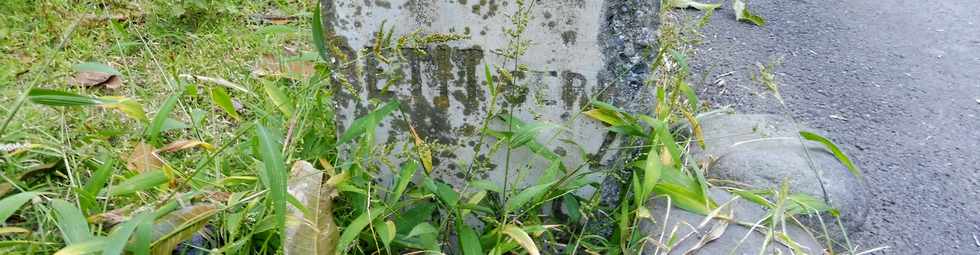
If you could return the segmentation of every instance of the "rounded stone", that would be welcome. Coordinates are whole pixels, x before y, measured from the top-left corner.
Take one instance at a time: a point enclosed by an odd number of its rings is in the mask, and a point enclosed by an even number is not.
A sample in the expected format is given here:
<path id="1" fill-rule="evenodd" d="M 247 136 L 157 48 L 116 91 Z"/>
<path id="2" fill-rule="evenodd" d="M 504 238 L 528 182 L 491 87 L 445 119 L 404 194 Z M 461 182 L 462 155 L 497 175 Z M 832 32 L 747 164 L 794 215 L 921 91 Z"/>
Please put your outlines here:
<path id="1" fill-rule="evenodd" d="M 795 254 L 783 239 L 766 242 L 768 223 L 762 222 L 767 216 L 767 211 L 760 206 L 742 199 L 738 199 L 722 189 L 714 188 L 709 191 L 709 195 L 719 204 L 720 211 L 714 219 L 706 220 L 706 216 L 674 208 L 667 209 L 667 200 L 662 197 L 650 200 L 647 206 L 653 213 L 653 219 L 640 221 L 640 230 L 648 236 L 643 254 L 760 254 L 761 249 L 766 249 L 765 254 Z M 818 240 L 803 228 L 791 222 L 786 222 L 785 228 L 777 226 L 780 233 L 784 228 L 787 237 L 798 245 L 800 250 L 808 254 L 823 254 L 824 248 Z"/>
<path id="2" fill-rule="evenodd" d="M 855 176 L 823 145 L 815 142 L 805 141 L 798 135 L 799 128 L 790 120 L 777 115 L 719 113 L 704 117 L 700 122 L 706 145 L 704 149 L 696 148 L 692 154 L 693 159 L 707 165 L 706 176 L 710 179 L 719 179 L 723 183 L 759 189 L 777 188 L 786 181 L 792 193 L 803 193 L 821 198 L 825 197 L 829 204 L 840 212 L 840 219 L 848 233 L 859 231 L 867 213 L 867 191 L 864 183 L 859 177 Z M 805 217 L 801 219 L 811 229 L 822 229 L 826 226 L 831 237 L 836 240 L 841 240 L 843 236 L 842 230 L 836 227 L 836 218 L 824 213 L 823 218 Z M 806 128 L 801 129 L 816 133 L 824 133 Z"/>

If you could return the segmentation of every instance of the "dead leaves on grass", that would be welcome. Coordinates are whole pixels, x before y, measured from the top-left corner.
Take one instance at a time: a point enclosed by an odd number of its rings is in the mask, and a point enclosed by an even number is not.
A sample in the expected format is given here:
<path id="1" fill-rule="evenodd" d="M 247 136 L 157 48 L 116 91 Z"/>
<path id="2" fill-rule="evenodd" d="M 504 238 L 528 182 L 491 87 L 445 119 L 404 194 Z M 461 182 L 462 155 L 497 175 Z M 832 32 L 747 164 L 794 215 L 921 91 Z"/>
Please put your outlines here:
<path id="1" fill-rule="evenodd" d="M 199 147 L 209 150 L 213 150 L 214 146 L 205 142 L 193 140 L 178 140 L 158 149 L 148 144 L 142 143 L 136 145 L 127 160 L 127 168 L 134 171 L 141 173 L 147 172 L 152 170 L 163 169 L 167 164 L 165 160 L 160 157 L 160 153 L 167 153 Z"/>
<path id="2" fill-rule="evenodd" d="M 253 76 L 258 77 L 280 77 L 298 80 L 307 79 L 317 72 L 313 60 L 317 57 L 314 55 L 305 55 L 295 49 L 284 47 L 284 52 L 278 56 L 271 54 L 264 54 L 258 59 L 253 67 L 252 72 Z"/>
<path id="3" fill-rule="evenodd" d="M 72 86 L 81 87 L 87 87 L 106 88 L 112 90 L 121 88 L 123 84 L 121 73 L 112 67 L 99 63 L 87 62 L 73 65 L 73 69 L 75 69 L 76 74 L 69 82 Z"/>
<path id="4" fill-rule="evenodd" d="M 294 219 L 298 219 L 298 223 L 288 225 L 286 229 L 287 241 L 284 247 L 285 254 L 333 254 L 339 237 L 339 230 L 333 218 L 332 209 L 332 200 L 337 194 L 335 185 L 339 182 L 334 178 L 324 182 L 324 173 L 305 161 L 298 161 L 293 164 L 287 188 L 288 192 L 294 196 L 304 208 L 299 208 L 292 204 L 288 204 L 288 210 Z M 342 178 L 343 174 L 333 177 Z"/>

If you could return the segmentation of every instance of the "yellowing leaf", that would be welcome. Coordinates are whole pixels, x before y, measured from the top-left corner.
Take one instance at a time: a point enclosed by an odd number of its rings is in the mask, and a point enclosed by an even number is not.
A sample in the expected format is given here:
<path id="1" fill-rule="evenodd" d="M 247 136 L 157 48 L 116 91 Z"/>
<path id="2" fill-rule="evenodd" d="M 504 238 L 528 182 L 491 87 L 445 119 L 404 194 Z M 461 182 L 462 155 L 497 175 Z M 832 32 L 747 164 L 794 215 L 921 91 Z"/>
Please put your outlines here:
<path id="1" fill-rule="evenodd" d="M 118 110 L 122 112 L 129 117 L 135 119 L 142 121 L 148 121 L 146 114 L 141 104 L 135 100 L 129 98 L 118 96 L 105 96 L 98 99 L 103 103 L 98 106 L 105 108 Z"/>
<path id="2" fill-rule="evenodd" d="M 415 145 L 416 150 L 426 172 L 426 174 L 431 174 L 432 170 L 432 154 L 431 149 L 428 144 L 423 141 L 416 131 L 413 126 L 409 126 L 411 133 L 414 138 Z"/>
<path id="3" fill-rule="evenodd" d="M 705 143 L 703 133 L 700 123 L 695 116 L 693 116 L 690 112 L 686 111 L 682 111 L 689 124 L 691 128 L 696 141 L 700 147 L 705 148 Z"/>
<path id="4" fill-rule="evenodd" d="M 305 207 L 307 214 L 292 204 L 288 204 L 288 211 L 294 218 L 301 219 L 301 223 L 288 226 L 285 231 L 286 241 L 284 248 L 285 254 L 334 254 L 339 236 L 339 230 L 333 219 L 332 208 L 332 197 L 335 192 L 335 188 L 330 181 L 324 182 L 324 173 L 314 168 L 312 164 L 305 161 L 298 161 L 293 164 L 287 188 L 288 192 L 293 195 L 300 204 Z"/>
<path id="5" fill-rule="evenodd" d="M 171 213 L 156 221 L 153 227 L 152 235 L 153 233 L 152 254 L 157 255 L 167 255 L 171 254 L 175 247 L 185 240 L 191 238 L 207 224 L 211 217 L 217 213 L 217 207 L 211 204 L 198 204 Z"/>
<path id="6" fill-rule="evenodd" d="M 762 17 L 752 14 L 747 8 L 745 3 L 741 0 L 733 0 L 732 5 L 736 15 L 736 19 L 739 21 L 743 21 L 751 23 L 756 25 L 761 26 L 765 25 L 765 21 Z"/>
<path id="7" fill-rule="evenodd" d="M 618 126 L 626 123 L 618 116 L 616 112 L 610 111 L 603 109 L 598 109 L 598 108 L 582 113 L 588 116 L 600 121 L 612 126 Z"/>
<path id="8" fill-rule="evenodd" d="M 23 228 L 15 227 L 0 227 L 0 236 L 6 235 L 9 234 L 24 234 L 29 233 L 32 231 Z"/>
<path id="9" fill-rule="evenodd" d="M 530 237 L 524 230 L 519 227 L 515 225 L 506 225 L 503 229 L 503 233 L 507 235 L 515 241 L 527 251 L 531 255 L 540 255 L 539 249 L 536 246 L 536 245 Z"/>
<path id="10" fill-rule="evenodd" d="M 127 169 L 141 173 L 162 168 L 166 163 L 157 153 L 157 150 L 150 145 L 143 143 L 139 143 L 130 154 L 127 160 Z"/>

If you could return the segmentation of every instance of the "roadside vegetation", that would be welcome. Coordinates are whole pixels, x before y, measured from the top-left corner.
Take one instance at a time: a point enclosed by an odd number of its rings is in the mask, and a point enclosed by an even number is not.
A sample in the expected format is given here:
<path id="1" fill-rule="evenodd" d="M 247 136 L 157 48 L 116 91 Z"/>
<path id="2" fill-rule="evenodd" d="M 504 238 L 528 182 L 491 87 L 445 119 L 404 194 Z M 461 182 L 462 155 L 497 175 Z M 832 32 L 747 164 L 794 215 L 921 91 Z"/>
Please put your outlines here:
<path id="1" fill-rule="evenodd" d="M 687 61 L 696 26 L 686 26 L 664 11 L 657 52 L 651 52 L 653 74 L 647 86 L 657 99 L 649 114 L 629 113 L 596 99 L 581 115 L 602 122 L 635 145 L 623 156 L 625 171 L 593 173 L 563 163 L 556 154 L 541 147 L 555 139 L 540 135 L 543 130 L 568 130 L 559 123 L 543 123 L 511 117 L 512 108 L 492 107 L 484 114 L 478 154 L 489 155 L 525 149 L 553 163 L 546 169 L 507 165 L 519 177 L 526 171 L 543 172 L 542 177 L 527 185 L 506 184 L 502 187 L 485 180 L 473 180 L 463 187 L 453 187 L 427 175 L 433 171 L 431 143 L 413 131 L 401 134 L 400 141 L 412 149 L 396 172 L 379 172 L 390 148 L 376 144 L 374 131 L 383 119 L 401 117 L 400 101 L 375 101 L 376 108 L 336 134 L 331 91 L 344 88 L 347 78 L 339 72 L 358 60 L 335 58 L 337 50 L 322 34 L 316 3 L 299 1 L 188 1 L 89 2 L 53 1 L 0 3 L 0 70 L 0 240 L 0 254 L 200 254 L 209 252 L 235 254 L 436 254 L 637 254 L 650 245 L 669 251 L 673 241 L 654 240 L 638 229 L 639 221 L 654 220 L 647 200 L 666 196 L 676 208 L 717 218 L 724 204 L 710 199 L 702 167 L 685 156 L 691 147 L 704 145 L 697 117 L 708 110 L 693 91 Z M 784 186 L 778 190 L 730 189 L 745 199 L 771 209 L 768 218 L 754 224 L 779 246 L 793 244 L 780 229 L 797 215 L 834 211 L 820 199 L 788 192 Z M 535 1 L 517 1 L 511 24 L 499 24 L 512 38 L 508 48 L 494 50 L 509 60 L 505 66 L 484 66 L 491 103 L 521 88 L 522 56 L 531 42 L 522 38 Z M 404 60 L 401 49 L 424 47 L 466 37 L 452 34 L 394 34 L 382 26 L 377 34 L 375 48 L 359 52 L 394 64 Z M 614 206 L 601 203 L 601 191 L 584 197 L 577 191 L 589 187 L 602 191 L 592 174 L 617 176 L 623 189 Z M 807 132 L 800 137 L 825 143 L 845 162 L 851 162 L 826 139 Z M 669 0 L 672 7 L 710 10 L 716 7 Z M 745 11 L 739 18 L 761 26 L 765 21 Z M 380 175 L 396 176 L 393 183 L 382 183 Z M 508 128 L 491 130 L 489 123 L 499 123 Z M 399 77 L 385 77 L 395 85 Z"/>

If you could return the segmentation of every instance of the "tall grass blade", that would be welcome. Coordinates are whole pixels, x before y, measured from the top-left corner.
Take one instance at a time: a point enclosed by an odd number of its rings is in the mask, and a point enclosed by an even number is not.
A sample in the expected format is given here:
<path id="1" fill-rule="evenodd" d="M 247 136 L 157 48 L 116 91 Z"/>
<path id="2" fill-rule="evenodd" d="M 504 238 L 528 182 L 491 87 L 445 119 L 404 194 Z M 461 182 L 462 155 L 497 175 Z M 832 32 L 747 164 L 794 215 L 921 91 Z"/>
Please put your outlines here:
<path id="1" fill-rule="evenodd" d="M 41 193 L 37 192 L 22 192 L 2 199 L 0 202 L 0 223 L 4 222 L 17 210 L 27 202 L 36 197 Z"/>
<path id="2" fill-rule="evenodd" d="M 344 144 L 349 142 L 370 130 L 372 130 L 387 116 L 392 112 L 399 107 L 400 103 L 397 101 L 390 101 L 383 106 L 376 110 L 360 118 L 356 119 L 343 135 L 338 139 L 337 144 Z"/>
<path id="3" fill-rule="evenodd" d="M 508 199 L 505 206 L 506 210 L 510 212 L 514 212 L 522 208 L 527 203 L 540 198 L 549 191 L 551 187 L 556 181 L 540 184 L 525 189 L 516 195 Z"/>
<path id="4" fill-rule="evenodd" d="M 155 114 L 153 119 L 150 125 L 147 130 L 147 137 L 151 140 L 155 140 L 158 138 L 159 134 L 167 123 L 168 117 L 174 108 L 179 98 L 179 94 L 169 96 L 156 114 Z"/>
<path id="5" fill-rule="evenodd" d="M 256 133 L 259 143 L 259 155 L 263 163 L 267 182 L 265 184 L 269 191 L 268 199 L 270 200 L 273 209 L 276 226 L 280 233 L 284 233 L 286 220 L 286 178 L 285 161 L 283 157 L 280 140 L 267 128 L 259 122 Z M 285 241 L 285 235 L 281 235 L 281 239 Z"/>
<path id="6" fill-rule="evenodd" d="M 313 43 L 317 50 L 322 60 L 329 63 L 330 59 L 327 48 L 326 44 L 326 40 L 323 33 L 324 32 L 323 27 L 321 11 L 321 7 L 319 2 L 317 2 L 314 11 L 312 19 L 312 35 Z"/>
<path id="7" fill-rule="evenodd" d="M 381 215 L 386 209 L 383 207 L 377 207 L 367 210 L 352 221 L 343 231 L 337 244 L 337 248 L 335 251 L 339 254 L 346 254 L 349 247 L 357 238 L 360 233 L 368 226 L 370 222 Z"/>
<path id="8" fill-rule="evenodd" d="M 110 190 L 110 195 L 115 196 L 127 195 L 152 188 L 168 182 L 169 178 L 163 170 L 156 169 L 151 171 L 145 172 L 132 177 L 120 183 L 113 186 Z"/>
<path id="9" fill-rule="evenodd" d="M 146 211 L 148 212 L 143 212 L 127 221 L 112 231 L 105 242 L 104 248 L 102 254 L 105 255 L 119 255 L 123 253 L 123 251 L 136 227 L 145 221 L 152 221 L 153 211 Z"/>
<path id="10" fill-rule="evenodd" d="M 485 254 L 482 247 L 478 236 L 475 230 L 469 226 L 461 219 L 457 217 L 455 222 L 456 230 L 460 247 L 464 255 L 481 255 Z"/>
<path id="11" fill-rule="evenodd" d="M 830 140 L 824 137 L 814 133 L 805 131 L 800 131 L 799 134 L 805 139 L 823 144 L 825 146 L 830 150 L 841 163 L 845 165 L 852 174 L 859 178 L 863 178 L 863 175 L 860 169 L 852 162 L 848 156 L 839 149 L 837 145 Z"/>
<path id="12" fill-rule="evenodd" d="M 32 88 L 28 93 L 28 99 L 32 102 L 38 104 L 52 106 L 91 106 L 98 105 L 102 103 L 99 99 L 93 97 L 85 96 L 67 92 L 54 90 L 36 88 Z"/>
<path id="13" fill-rule="evenodd" d="M 105 237 L 96 237 L 92 239 L 84 242 L 72 244 L 65 247 L 61 249 L 54 253 L 54 255 L 74 255 L 95 254 L 103 251 L 107 241 Z"/>
<path id="14" fill-rule="evenodd" d="M 100 156 L 103 162 L 96 170 L 88 181 L 83 187 L 84 192 L 93 197 L 98 195 L 109 181 L 115 167 L 116 157 L 111 155 L 107 151 Z M 94 200 L 87 203 L 83 202 L 83 206 L 86 204 L 94 205 L 95 201 Z"/>
<path id="15" fill-rule="evenodd" d="M 409 161 L 404 164 L 399 173 L 398 179 L 393 192 L 389 194 L 387 200 L 389 204 L 393 204 L 398 201 L 399 201 L 402 195 L 407 188 L 408 185 L 412 180 L 419 166 L 419 164 L 415 161 Z"/>
<path id="16" fill-rule="evenodd" d="M 74 205 L 66 201 L 59 199 L 53 199 L 51 202 L 51 206 L 54 210 L 56 215 L 55 220 L 56 224 L 62 233 L 63 238 L 68 245 L 79 243 L 90 240 L 93 236 L 91 232 L 87 221 L 81 210 Z"/>

